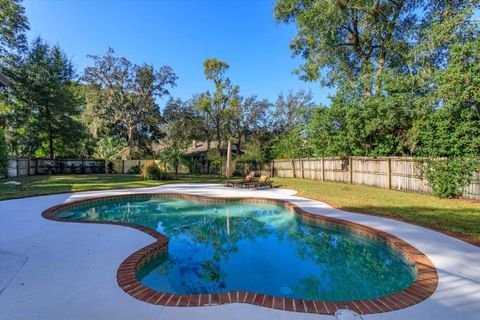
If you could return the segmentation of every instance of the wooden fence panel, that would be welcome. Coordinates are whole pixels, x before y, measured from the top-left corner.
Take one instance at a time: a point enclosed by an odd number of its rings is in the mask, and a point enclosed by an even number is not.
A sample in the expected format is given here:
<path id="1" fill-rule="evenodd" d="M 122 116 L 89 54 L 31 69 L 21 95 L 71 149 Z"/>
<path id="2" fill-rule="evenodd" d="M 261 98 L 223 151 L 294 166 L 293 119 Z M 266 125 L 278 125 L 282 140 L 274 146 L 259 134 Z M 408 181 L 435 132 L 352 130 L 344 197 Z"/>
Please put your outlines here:
<path id="1" fill-rule="evenodd" d="M 352 157 L 352 183 L 356 184 L 360 184 L 380 187 L 381 188 L 389 188 L 388 165 L 388 158 L 374 158 Z"/>
<path id="2" fill-rule="evenodd" d="M 420 161 L 413 158 L 403 158 L 397 157 L 391 159 L 391 166 L 392 170 L 391 175 L 392 185 L 392 189 L 398 190 L 411 191 L 421 193 L 431 193 L 431 189 L 428 184 L 427 180 L 423 173 L 423 163 Z"/>
<path id="3" fill-rule="evenodd" d="M 349 182 L 350 178 L 349 171 L 349 158 L 324 158 L 324 177 L 325 181 L 344 182 Z"/>
<path id="4" fill-rule="evenodd" d="M 233 162 L 234 170 L 242 172 L 242 175 L 254 170 L 257 176 L 261 174 L 268 174 L 273 176 L 290 178 L 294 176 L 294 171 L 297 178 L 331 181 L 357 184 L 421 193 L 431 193 L 431 189 L 424 174 L 424 162 L 420 159 L 409 157 L 353 157 L 349 158 L 329 157 L 314 159 L 310 158 L 293 160 L 289 159 L 276 160 L 262 164 L 240 163 Z M 471 182 L 467 187 L 463 195 L 466 198 L 480 200 L 480 173 L 473 173 Z"/>
<path id="5" fill-rule="evenodd" d="M 283 159 L 262 163 L 233 162 L 233 170 L 243 175 L 255 170 L 256 176 L 263 175 L 282 177 L 311 179 L 358 184 L 422 193 L 431 193 L 431 189 L 424 174 L 424 165 L 421 159 L 406 157 L 353 157 L 349 158 L 329 157 L 314 159 L 310 158 L 302 159 Z M 173 172 L 174 168 L 170 164 L 166 165 L 158 160 L 112 160 L 108 161 L 95 159 L 45 159 L 11 158 L 8 161 L 8 177 L 15 177 L 33 175 L 67 173 L 75 174 L 108 172 L 107 164 L 111 163 L 116 173 L 127 173 L 129 169 L 137 165 L 146 166 L 155 163 L 168 172 Z M 467 186 L 463 196 L 467 198 L 480 200 L 480 172 L 475 172 L 472 177 L 471 183 Z M 190 173 L 189 168 L 180 164 L 179 173 Z M 219 171 L 224 172 L 225 162 L 220 166 Z M 215 168 L 209 171 L 217 172 Z"/>
<path id="6" fill-rule="evenodd" d="M 289 178 L 294 177 L 293 170 L 292 161 L 290 160 L 285 160 L 281 159 L 283 160 L 275 160 L 274 164 L 275 166 L 275 171 L 274 171 L 276 176 L 281 177 Z"/>
<path id="7" fill-rule="evenodd" d="M 478 172 L 477 172 L 473 174 L 472 179 L 469 185 L 466 189 L 463 195 L 466 198 L 475 199 L 480 200 L 480 173 Z"/>

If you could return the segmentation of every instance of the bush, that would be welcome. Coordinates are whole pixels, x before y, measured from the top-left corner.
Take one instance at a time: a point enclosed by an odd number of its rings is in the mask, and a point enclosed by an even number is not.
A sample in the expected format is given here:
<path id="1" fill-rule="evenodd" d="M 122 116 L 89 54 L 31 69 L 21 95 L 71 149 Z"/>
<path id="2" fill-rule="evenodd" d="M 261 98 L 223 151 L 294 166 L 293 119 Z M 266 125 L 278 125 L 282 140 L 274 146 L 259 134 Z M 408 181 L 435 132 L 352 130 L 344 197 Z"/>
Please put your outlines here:
<path id="1" fill-rule="evenodd" d="M 473 173 L 478 167 L 479 163 L 475 160 L 463 158 L 450 158 L 446 160 L 435 161 L 431 160 L 426 162 L 426 176 L 433 193 L 434 194 L 441 198 L 457 198 L 461 196 L 469 183 Z"/>
<path id="2" fill-rule="evenodd" d="M 146 180 L 169 180 L 171 179 L 170 175 L 166 172 L 162 171 L 158 166 L 157 164 L 151 164 L 146 167 L 146 168 L 142 169 L 141 176 Z"/>
<path id="3" fill-rule="evenodd" d="M 111 174 L 117 173 L 115 169 L 114 170 L 114 165 L 112 161 L 109 161 L 107 165 L 107 171 L 110 175 Z"/>
<path id="4" fill-rule="evenodd" d="M 141 167 L 138 165 L 134 166 L 132 166 L 132 167 L 128 169 L 127 174 L 140 174 L 141 172 Z"/>
<path id="5" fill-rule="evenodd" d="M 211 149 L 209 150 L 208 150 L 206 158 L 210 163 L 210 164 L 214 166 L 218 166 L 222 164 L 223 158 L 220 153 L 217 149 Z"/>

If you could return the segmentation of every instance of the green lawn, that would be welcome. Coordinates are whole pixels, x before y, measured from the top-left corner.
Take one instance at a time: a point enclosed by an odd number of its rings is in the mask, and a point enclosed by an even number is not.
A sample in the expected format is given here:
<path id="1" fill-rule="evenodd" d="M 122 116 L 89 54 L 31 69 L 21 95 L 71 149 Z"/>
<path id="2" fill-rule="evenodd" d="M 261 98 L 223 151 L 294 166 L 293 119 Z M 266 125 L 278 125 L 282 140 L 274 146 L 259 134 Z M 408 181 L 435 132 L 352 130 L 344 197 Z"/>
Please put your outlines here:
<path id="1" fill-rule="evenodd" d="M 19 198 L 59 193 L 84 191 L 114 189 L 149 187 L 161 185 L 168 183 L 195 182 L 202 183 L 215 183 L 225 181 L 224 177 L 213 175 L 194 175 L 180 174 L 173 180 L 162 181 L 156 180 L 143 180 L 139 175 L 121 174 L 92 174 L 88 175 L 65 175 L 35 176 L 23 177 L 16 179 L 0 179 L 0 200 Z M 18 186 L 4 184 L 4 182 L 11 180 L 18 181 L 22 184 Z"/>
<path id="2" fill-rule="evenodd" d="M 283 188 L 299 190 L 299 195 L 314 199 L 322 200 L 342 210 L 365 213 L 388 217 L 415 223 L 447 232 L 474 242 L 480 246 L 480 201 L 438 199 L 433 196 L 380 189 L 365 186 L 307 180 L 282 178 L 275 178 L 275 183 Z M 118 175 L 100 174 L 98 175 L 61 175 L 24 177 L 16 179 L 23 184 L 19 186 L 11 186 L 2 184 L 8 180 L 0 180 L 0 200 L 66 192 L 129 188 L 148 187 L 171 183 L 191 182 L 202 183 L 213 183 L 224 182 L 225 178 L 213 175 L 179 175 L 175 180 L 165 181 L 143 180 L 137 175 Z"/>
<path id="3" fill-rule="evenodd" d="M 365 186 L 307 180 L 282 178 L 273 179 L 280 184 L 282 188 L 286 188 L 298 190 L 300 196 L 315 199 L 322 200 L 339 209 L 382 216 L 415 223 L 447 232 L 474 242 L 480 246 L 480 201 L 443 199 L 432 196 L 376 188 Z"/>

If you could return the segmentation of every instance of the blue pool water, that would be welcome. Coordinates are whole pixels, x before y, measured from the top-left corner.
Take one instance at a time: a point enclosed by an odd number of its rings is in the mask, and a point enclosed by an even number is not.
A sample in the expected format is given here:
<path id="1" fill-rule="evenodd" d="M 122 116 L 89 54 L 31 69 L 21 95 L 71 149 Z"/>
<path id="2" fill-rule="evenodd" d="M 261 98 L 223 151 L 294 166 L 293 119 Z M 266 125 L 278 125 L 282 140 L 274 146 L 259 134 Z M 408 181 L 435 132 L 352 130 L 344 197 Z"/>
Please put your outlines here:
<path id="1" fill-rule="evenodd" d="M 104 200 L 62 210 L 58 215 L 73 220 L 127 222 L 152 228 L 169 237 L 168 250 L 163 254 L 140 269 L 136 277 L 145 285 L 161 292 L 184 294 L 214 293 L 233 290 L 242 290 L 284 297 L 333 301 L 376 298 L 402 290 L 411 284 L 415 277 L 414 269 L 397 253 L 381 242 L 339 228 L 323 226 L 304 221 L 294 212 L 280 205 L 233 202 L 217 203 L 155 197 L 117 200 Z"/>

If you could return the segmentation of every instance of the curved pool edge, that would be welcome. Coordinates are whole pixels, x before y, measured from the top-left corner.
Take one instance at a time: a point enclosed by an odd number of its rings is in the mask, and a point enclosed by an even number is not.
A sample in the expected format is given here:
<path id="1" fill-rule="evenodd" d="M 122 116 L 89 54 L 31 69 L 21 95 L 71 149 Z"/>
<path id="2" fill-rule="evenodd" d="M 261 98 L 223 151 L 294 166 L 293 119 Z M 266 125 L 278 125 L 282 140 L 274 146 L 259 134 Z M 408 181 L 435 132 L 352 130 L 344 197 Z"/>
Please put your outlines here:
<path id="1" fill-rule="evenodd" d="M 117 271 L 117 282 L 120 288 L 136 299 L 153 304 L 176 307 L 191 307 L 208 306 L 232 303 L 246 303 L 280 310 L 333 315 L 337 309 L 350 309 L 362 314 L 370 314 L 394 311 L 402 309 L 418 304 L 431 296 L 438 286 L 438 275 L 435 267 L 431 260 L 420 251 L 405 241 L 388 233 L 360 224 L 344 220 L 311 213 L 286 200 L 254 197 L 224 197 L 197 195 L 172 192 L 174 193 L 142 193 L 95 197 L 63 203 L 52 207 L 42 212 L 41 216 L 49 220 L 74 223 L 110 224 L 130 227 L 142 231 L 157 240 L 127 257 L 120 265 Z M 153 229 L 134 224 L 119 222 L 91 221 L 76 221 L 58 217 L 55 213 L 66 208 L 103 200 L 151 197 L 156 196 L 215 202 L 230 201 L 258 203 L 280 204 L 295 211 L 302 218 L 316 223 L 332 225 L 382 241 L 398 252 L 414 266 L 417 272 L 415 280 L 409 287 L 390 295 L 372 299 L 333 302 L 318 300 L 309 300 L 277 297 L 265 294 L 243 291 L 230 291 L 219 293 L 192 295 L 164 293 L 147 287 L 137 280 L 136 274 L 140 267 L 156 257 L 166 249 L 169 238 Z"/>

